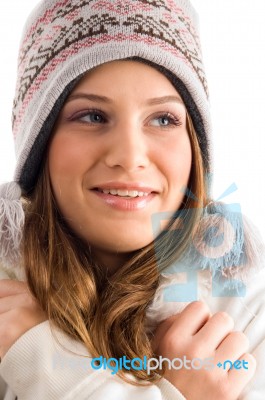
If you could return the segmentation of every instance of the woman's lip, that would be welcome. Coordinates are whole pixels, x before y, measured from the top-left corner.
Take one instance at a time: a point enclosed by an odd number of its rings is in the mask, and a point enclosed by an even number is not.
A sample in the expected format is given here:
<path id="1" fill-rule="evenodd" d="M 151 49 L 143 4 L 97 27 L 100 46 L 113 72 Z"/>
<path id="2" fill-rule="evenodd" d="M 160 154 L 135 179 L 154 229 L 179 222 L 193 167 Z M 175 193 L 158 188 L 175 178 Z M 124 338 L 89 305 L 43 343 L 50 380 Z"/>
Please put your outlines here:
<path id="1" fill-rule="evenodd" d="M 130 182 L 119 182 L 109 181 L 98 185 L 93 187 L 92 189 L 97 190 L 106 190 L 108 189 L 121 190 L 136 191 L 148 193 L 159 193 L 157 192 L 159 191 L 154 188 L 148 186 L 144 183 L 138 182 L 132 183 L 134 182 L 128 183 Z"/>
<path id="2" fill-rule="evenodd" d="M 109 206 L 115 209 L 123 211 L 135 211 L 143 209 L 151 202 L 156 195 L 156 193 L 149 193 L 147 196 L 126 198 L 115 195 L 107 194 L 104 193 L 94 189 L 92 192 L 93 193 Z"/>

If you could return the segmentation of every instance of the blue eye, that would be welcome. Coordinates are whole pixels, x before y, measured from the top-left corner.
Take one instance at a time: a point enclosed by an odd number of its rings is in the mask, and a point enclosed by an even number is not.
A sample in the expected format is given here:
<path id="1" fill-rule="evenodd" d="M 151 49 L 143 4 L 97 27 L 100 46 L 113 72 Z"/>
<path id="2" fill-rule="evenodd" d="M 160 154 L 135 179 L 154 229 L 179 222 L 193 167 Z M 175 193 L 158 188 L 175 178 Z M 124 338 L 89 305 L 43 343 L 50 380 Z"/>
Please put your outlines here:
<path id="1" fill-rule="evenodd" d="M 161 121 L 161 125 L 163 126 L 167 126 L 171 123 L 170 118 L 168 118 L 167 116 L 163 116 L 157 119 Z"/>
<path id="2" fill-rule="evenodd" d="M 79 116 L 78 119 L 83 122 L 95 124 L 99 124 L 105 122 L 105 118 L 98 112 L 96 111 L 88 111 L 90 112 L 85 112 L 87 113 L 82 115 L 84 116 Z"/>
<path id="3" fill-rule="evenodd" d="M 90 125 L 96 125 L 106 123 L 107 120 L 102 112 L 98 110 L 84 110 L 81 112 L 77 113 L 69 118 L 70 121 L 74 121 Z"/>
<path id="4" fill-rule="evenodd" d="M 153 124 L 153 126 L 158 126 L 164 128 L 164 127 L 166 128 L 172 126 L 180 126 L 181 124 L 180 120 L 174 116 L 169 113 L 165 113 L 156 117 L 152 120 L 157 121 L 158 121 L 158 124 Z"/>

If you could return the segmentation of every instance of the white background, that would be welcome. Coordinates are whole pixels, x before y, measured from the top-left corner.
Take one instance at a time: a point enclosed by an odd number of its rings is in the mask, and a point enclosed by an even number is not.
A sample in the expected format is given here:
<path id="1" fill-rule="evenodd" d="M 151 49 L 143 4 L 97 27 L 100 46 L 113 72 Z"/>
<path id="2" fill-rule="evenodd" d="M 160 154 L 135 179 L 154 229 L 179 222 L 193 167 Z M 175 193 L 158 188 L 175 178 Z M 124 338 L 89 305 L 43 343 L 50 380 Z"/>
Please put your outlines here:
<path id="1" fill-rule="evenodd" d="M 231 184 L 235 183 L 239 190 L 223 199 L 228 203 L 239 202 L 243 212 L 258 226 L 264 238 L 265 234 L 264 190 L 265 150 L 265 47 L 264 0 L 192 0 L 193 4 L 200 15 L 200 29 L 205 68 L 209 86 L 213 128 L 214 156 L 214 197 L 218 198 Z M 33 7 L 37 4 L 36 0 L 11 0 L 0 3 L 0 47 L 1 51 L 0 70 L 0 183 L 12 179 L 15 161 L 11 128 L 11 113 L 12 103 L 15 87 L 16 65 L 17 55 L 21 32 L 26 17 Z"/>

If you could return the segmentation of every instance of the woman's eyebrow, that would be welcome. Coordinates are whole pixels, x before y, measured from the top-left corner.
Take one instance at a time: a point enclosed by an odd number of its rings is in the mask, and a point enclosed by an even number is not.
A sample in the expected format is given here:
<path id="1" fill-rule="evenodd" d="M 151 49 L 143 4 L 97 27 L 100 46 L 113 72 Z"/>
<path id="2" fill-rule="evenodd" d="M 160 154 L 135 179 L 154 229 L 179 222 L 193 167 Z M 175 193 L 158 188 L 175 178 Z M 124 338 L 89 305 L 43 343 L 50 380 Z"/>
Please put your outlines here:
<path id="1" fill-rule="evenodd" d="M 146 103 L 147 105 L 151 105 L 162 104 L 170 102 L 176 102 L 178 103 L 183 104 L 183 102 L 181 98 L 177 96 L 175 96 L 169 95 L 171 96 L 166 96 L 149 99 Z"/>
<path id="2" fill-rule="evenodd" d="M 70 95 L 67 99 L 66 102 L 67 103 L 74 100 L 82 98 L 93 101 L 108 103 L 112 103 L 111 99 L 108 98 L 104 96 L 94 95 L 96 94 L 79 93 L 78 93 Z"/>
<path id="3" fill-rule="evenodd" d="M 94 94 L 82 93 L 71 94 L 67 99 L 66 102 L 67 103 L 74 100 L 83 98 L 92 101 L 101 102 L 109 104 L 113 102 L 109 97 Z M 170 102 L 176 102 L 182 104 L 184 104 L 183 103 L 182 99 L 178 96 L 169 95 L 167 96 L 159 97 L 148 99 L 145 104 L 147 105 L 151 105 L 164 104 Z"/>

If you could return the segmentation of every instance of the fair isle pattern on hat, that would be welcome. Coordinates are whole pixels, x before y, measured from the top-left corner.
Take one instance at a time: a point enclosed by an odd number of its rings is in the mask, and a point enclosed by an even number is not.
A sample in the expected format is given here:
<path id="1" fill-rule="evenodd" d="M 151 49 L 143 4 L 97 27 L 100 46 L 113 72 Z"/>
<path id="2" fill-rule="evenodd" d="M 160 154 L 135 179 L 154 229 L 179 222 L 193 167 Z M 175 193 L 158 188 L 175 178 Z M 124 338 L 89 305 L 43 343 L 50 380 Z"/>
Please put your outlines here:
<path id="1" fill-rule="evenodd" d="M 125 16 L 122 25 L 129 30 L 128 34 L 121 34 L 116 37 L 114 32 L 110 31 L 116 26 L 120 26 L 119 19 L 109 13 L 104 12 L 104 16 L 96 15 L 91 15 L 89 20 L 79 16 L 78 9 L 90 4 L 91 0 L 83 1 L 79 6 L 72 4 L 65 5 L 65 9 L 58 9 L 53 18 L 53 23 L 61 17 L 73 22 L 68 29 L 64 26 L 56 27 L 58 34 L 51 43 L 52 36 L 47 32 L 43 42 L 41 48 L 36 49 L 35 40 L 39 35 L 44 33 L 45 29 L 38 26 L 39 21 L 30 31 L 32 34 L 30 39 L 25 48 L 21 48 L 21 60 L 27 63 L 27 58 L 34 52 L 33 58 L 31 59 L 30 68 L 25 69 L 26 75 L 21 77 L 19 84 L 20 89 L 16 102 L 23 101 L 33 81 L 36 81 L 35 91 L 38 89 L 38 84 L 48 77 L 44 74 L 46 66 L 53 68 L 56 62 L 55 57 L 60 54 L 64 57 L 69 55 L 70 48 L 73 46 L 75 52 L 79 51 L 74 46 L 77 42 L 81 42 L 89 38 L 90 42 L 84 42 L 85 47 L 92 46 L 96 39 L 97 44 L 108 42 L 112 39 L 115 40 L 126 40 L 139 41 L 140 38 L 144 43 L 150 44 L 155 43 L 158 38 L 158 45 L 162 46 L 161 38 L 163 42 L 163 48 L 173 53 L 178 57 L 182 58 L 187 65 L 194 70 L 207 93 L 207 86 L 203 70 L 200 66 L 200 56 L 196 49 L 199 45 L 197 36 L 191 25 L 181 10 L 178 19 L 183 23 L 186 28 L 185 34 L 194 37 L 194 43 L 188 48 L 186 43 L 182 39 L 178 44 L 174 38 L 176 31 L 168 32 L 169 20 L 172 22 L 171 10 L 164 5 L 161 1 L 156 1 L 151 4 L 159 8 L 163 4 L 167 13 L 163 14 L 164 20 L 157 21 L 152 15 L 136 14 L 133 16 L 127 16 L 127 12 L 133 11 L 129 9 L 129 4 L 125 2 L 125 13 L 121 6 L 120 2 L 114 4 L 109 1 L 97 1 L 92 9 L 96 12 L 102 11 L 100 7 L 107 9 L 111 12 L 118 12 Z M 134 12 L 148 11 L 146 5 L 148 1 L 142 1 L 132 6 Z M 50 26 L 49 14 L 41 22 Z M 131 27 L 136 35 L 131 35 Z M 111 33 L 114 34 L 111 38 Z M 54 61 L 52 65 L 49 64 Z"/>
<path id="2" fill-rule="evenodd" d="M 209 113 L 207 84 L 204 72 L 198 30 L 197 14 L 188 0 L 104 0 L 62 1 L 46 0 L 40 2 L 30 15 L 24 30 L 20 48 L 17 84 L 13 112 L 13 133 L 15 138 L 17 165 L 14 180 L 19 182 L 23 190 L 27 191 L 34 186 L 34 181 L 50 132 L 43 128 L 49 117 L 53 121 L 49 125 L 50 129 L 56 117 L 54 109 L 61 95 L 65 98 L 70 89 L 66 90 L 69 84 L 88 70 L 106 62 L 134 57 L 148 61 L 164 69 L 183 83 L 195 106 L 194 114 L 198 114 L 202 120 L 200 136 L 206 138 L 201 146 L 207 165 L 209 160 L 210 117 Z M 38 158 L 30 156 L 35 143 L 34 154 L 38 153 Z M 36 172 L 30 178 L 30 171 Z M 58 105 L 62 106 L 62 98 Z"/>

